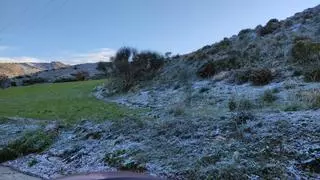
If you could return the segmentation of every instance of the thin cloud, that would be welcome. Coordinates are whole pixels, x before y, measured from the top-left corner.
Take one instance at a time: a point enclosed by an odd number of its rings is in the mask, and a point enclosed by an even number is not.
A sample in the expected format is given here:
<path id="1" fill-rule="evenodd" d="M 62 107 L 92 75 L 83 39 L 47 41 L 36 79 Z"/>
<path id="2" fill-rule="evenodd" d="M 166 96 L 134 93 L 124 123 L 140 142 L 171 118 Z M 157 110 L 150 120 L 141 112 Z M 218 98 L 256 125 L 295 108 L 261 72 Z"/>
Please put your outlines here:
<path id="1" fill-rule="evenodd" d="M 85 53 L 71 54 L 70 56 L 63 60 L 61 60 L 67 62 L 65 63 L 73 64 L 92 63 L 102 61 L 109 61 L 112 56 L 114 56 L 115 52 L 115 50 L 107 48 L 102 48 L 100 49 L 94 50 L 87 53 Z"/>
<path id="2" fill-rule="evenodd" d="M 0 57 L 0 63 L 27 63 L 32 62 L 37 63 L 42 62 L 46 62 L 45 60 L 37 59 L 39 58 L 29 57 Z"/>
<path id="3" fill-rule="evenodd" d="M 77 64 L 89 63 L 93 63 L 101 61 L 109 61 L 112 56 L 114 56 L 114 55 L 116 51 L 112 49 L 108 48 L 101 48 L 99 49 L 93 50 L 86 53 L 69 53 L 61 57 L 57 58 L 39 59 L 40 58 L 30 57 L 24 57 L 26 56 L 20 57 L 0 57 L 0 63 L 26 63 L 30 62 L 39 63 L 43 63 L 47 62 L 48 63 L 52 61 L 59 61 L 63 63 L 72 65 Z M 3 46 L 3 49 L 5 49 L 5 46 Z M 1 47 L 0 45 L 0 51 L 1 49 L 2 45 Z"/>

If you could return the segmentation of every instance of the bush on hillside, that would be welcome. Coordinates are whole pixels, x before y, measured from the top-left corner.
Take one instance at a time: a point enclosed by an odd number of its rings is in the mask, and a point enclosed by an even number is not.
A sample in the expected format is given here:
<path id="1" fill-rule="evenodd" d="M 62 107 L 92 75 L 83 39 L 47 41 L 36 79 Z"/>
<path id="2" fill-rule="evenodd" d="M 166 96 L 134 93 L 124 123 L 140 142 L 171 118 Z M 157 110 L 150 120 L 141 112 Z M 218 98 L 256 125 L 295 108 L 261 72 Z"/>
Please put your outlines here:
<path id="1" fill-rule="evenodd" d="M 306 68 L 303 73 L 305 80 L 305 81 L 310 82 L 320 82 L 320 65 L 317 66 L 317 65 L 314 67 Z"/>
<path id="2" fill-rule="evenodd" d="M 78 80 L 74 77 L 60 77 L 62 78 L 55 79 L 53 82 L 55 83 L 68 82 L 73 82 Z"/>
<path id="3" fill-rule="evenodd" d="M 277 98 L 276 94 L 275 96 L 272 90 L 266 90 L 262 96 L 261 95 L 261 99 L 265 102 L 270 103 L 274 102 Z"/>
<path id="4" fill-rule="evenodd" d="M 261 36 L 264 36 L 272 33 L 279 29 L 281 26 L 281 22 L 280 24 L 279 20 L 275 19 L 271 19 L 266 25 L 267 26 L 265 26 L 260 29 L 259 30 L 258 34 Z"/>
<path id="5" fill-rule="evenodd" d="M 160 68 L 164 63 L 164 57 L 161 55 L 155 52 L 147 51 L 143 51 L 141 52 L 136 54 L 133 58 L 133 60 L 131 64 L 133 68 L 133 71 L 137 71 L 141 70 L 146 71 L 156 70 Z"/>
<path id="6" fill-rule="evenodd" d="M 223 40 L 218 43 L 214 44 L 207 53 L 210 54 L 214 54 L 218 53 L 222 51 L 226 51 L 226 50 L 230 49 L 230 48 L 232 44 L 232 43 L 228 38 L 224 38 Z"/>
<path id="7" fill-rule="evenodd" d="M 10 79 L 8 78 L 9 77 L 3 74 L 0 74 L 0 88 L 8 88 L 10 85 Z"/>
<path id="8" fill-rule="evenodd" d="M 41 130 L 37 130 L 37 131 L 28 132 L 21 138 L 9 143 L 7 147 L 1 149 L 0 152 L 0 163 L 10 160 L 13 160 L 21 156 L 24 156 L 33 153 L 38 153 L 43 151 L 50 146 L 53 142 L 57 135 L 56 133 L 51 133 L 45 132 Z"/>
<path id="9" fill-rule="evenodd" d="M 96 69 L 103 72 L 107 74 L 108 72 L 109 74 L 109 71 L 113 69 L 113 67 L 112 62 L 103 62 L 101 61 L 97 63 L 97 67 Z"/>
<path id="10" fill-rule="evenodd" d="M 112 58 L 112 61 L 116 68 L 117 72 L 123 75 L 130 74 L 130 62 L 133 58 L 137 52 L 137 50 L 133 48 L 127 47 L 121 47 L 117 52 L 114 58 Z"/>
<path id="11" fill-rule="evenodd" d="M 300 65 L 309 65 L 316 62 L 319 63 L 320 61 L 320 43 L 315 43 L 308 40 L 300 40 L 296 42 L 292 48 L 291 53 L 291 54 L 293 58 L 293 62 L 296 63 Z"/>
<path id="12" fill-rule="evenodd" d="M 88 80 L 89 76 L 89 73 L 86 71 L 79 71 L 75 74 L 74 75 L 77 81 L 81 81 Z"/>
<path id="13" fill-rule="evenodd" d="M 252 70 L 250 69 L 240 69 L 242 70 L 238 70 L 234 71 L 229 81 L 232 83 L 234 83 L 240 85 L 248 82 L 250 78 L 250 74 L 251 76 Z"/>
<path id="14" fill-rule="evenodd" d="M 22 83 L 24 86 L 29 85 L 37 84 L 42 83 L 48 82 L 47 81 L 47 80 L 43 78 L 38 77 L 34 77 L 32 78 L 23 80 Z"/>
<path id="15" fill-rule="evenodd" d="M 242 40 L 247 36 L 247 34 L 251 32 L 252 31 L 254 30 L 248 29 L 244 29 L 242 30 L 238 33 L 238 36 L 241 41 Z"/>
<path id="16" fill-rule="evenodd" d="M 258 85 L 257 86 L 269 84 L 272 80 L 273 78 L 271 70 L 266 68 L 258 68 L 260 69 L 256 69 L 252 70 L 252 71 L 249 78 L 250 82 L 254 85 Z"/>
<path id="17" fill-rule="evenodd" d="M 136 85 L 141 81 L 149 80 L 153 78 L 158 70 L 163 66 L 165 58 L 158 53 L 150 51 L 146 51 L 138 52 L 135 48 L 124 47 L 120 49 L 112 59 L 112 63 L 115 68 L 114 79 L 121 78 L 121 87 L 118 86 L 116 87 L 121 89 L 119 91 L 125 92 L 129 91 L 132 87 Z M 113 87 L 108 87 L 111 88 Z"/>
<path id="18" fill-rule="evenodd" d="M 212 76 L 216 74 L 216 70 L 213 63 L 208 63 L 204 65 L 198 70 L 197 75 L 203 78 L 207 78 Z"/>
<path id="19" fill-rule="evenodd" d="M 244 98 L 243 98 L 236 100 L 235 98 L 231 98 L 228 103 L 228 107 L 230 111 L 247 111 L 251 109 L 253 109 L 254 105 L 255 104 L 248 99 Z"/>
<path id="20" fill-rule="evenodd" d="M 212 76 L 220 72 L 224 71 L 228 71 L 233 69 L 237 69 L 241 67 L 241 65 L 237 58 L 236 57 L 233 57 L 229 58 L 218 60 L 211 62 L 209 62 L 205 64 L 198 70 L 197 75 L 203 78 L 207 78 Z"/>

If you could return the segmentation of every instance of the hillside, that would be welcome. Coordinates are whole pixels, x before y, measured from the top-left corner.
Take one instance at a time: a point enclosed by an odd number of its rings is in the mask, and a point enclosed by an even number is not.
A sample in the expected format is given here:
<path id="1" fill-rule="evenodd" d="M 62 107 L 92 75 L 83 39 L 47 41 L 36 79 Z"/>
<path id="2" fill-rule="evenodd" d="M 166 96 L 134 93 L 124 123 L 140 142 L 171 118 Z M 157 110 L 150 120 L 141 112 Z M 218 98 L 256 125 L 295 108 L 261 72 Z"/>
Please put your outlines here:
<path id="1" fill-rule="evenodd" d="M 0 63 L 0 74 L 4 74 L 11 78 L 14 77 L 19 76 L 28 75 L 43 71 L 48 70 L 58 69 L 67 67 L 68 66 L 60 62 L 52 62 L 50 63 Z"/>
<path id="2" fill-rule="evenodd" d="M 300 72 L 304 64 L 295 62 L 294 59 L 292 50 L 295 44 L 299 41 L 305 43 L 307 49 L 312 49 L 312 47 L 307 47 L 308 44 L 311 45 L 319 46 L 320 40 L 320 5 L 313 8 L 308 9 L 284 20 L 271 19 L 265 26 L 258 25 L 256 28 L 242 30 L 236 35 L 229 38 L 225 38 L 221 41 L 212 45 L 208 45 L 192 53 L 180 56 L 175 56 L 166 68 L 164 74 L 166 79 L 176 79 L 181 72 L 186 66 L 191 73 L 196 74 L 203 67 L 208 64 L 212 63 L 216 64 L 215 72 L 208 72 L 215 74 L 224 71 L 251 68 L 268 68 L 275 72 L 280 77 L 284 78 L 292 76 L 296 70 Z M 305 59 L 312 55 L 312 52 L 305 52 Z M 320 65 L 319 60 L 314 60 L 313 64 Z M 313 56 L 319 56 L 314 53 Z M 203 75 L 201 76 L 205 77 L 208 75 Z"/>
<path id="3" fill-rule="evenodd" d="M 46 84 L 9 88 L 1 91 L 0 103 L 4 108 L 0 112 L 0 163 L 48 179 L 79 173 L 106 171 L 130 171 L 149 174 L 166 179 L 180 180 L 187 179 L 197 180 L 226 179 L 320 179 L 320 9 L 320 5 L 283 20 L 272 19 L 264 26 L 260 25 L 253 29 L 241 30 L 238 34 L 188 54 L 165 58 L 155 53 L 140 53 L 131 49 L 119 49 L 114 59 L 125 63 L 112 64 L 117 71 L 105 81 L 89 81 L 55 84 Z M 93 75 L 101 73 L 96 68 L 96 63 L 38 73 L 28 78 L 45 77 L 52 82 L 65 76 L 69 78 L 74 73 L 84 70 Z M 133 57 L 141 61 L 128 61 L 131 51 L 138 56 Z"/>

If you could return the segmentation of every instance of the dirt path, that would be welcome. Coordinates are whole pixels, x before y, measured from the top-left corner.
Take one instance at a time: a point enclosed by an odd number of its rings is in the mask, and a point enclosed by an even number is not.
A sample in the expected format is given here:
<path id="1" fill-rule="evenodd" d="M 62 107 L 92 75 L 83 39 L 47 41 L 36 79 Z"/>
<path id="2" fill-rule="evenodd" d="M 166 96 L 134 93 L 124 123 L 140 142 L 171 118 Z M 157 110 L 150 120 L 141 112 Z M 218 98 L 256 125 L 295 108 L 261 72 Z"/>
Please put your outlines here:
<path id="1" fill-rule="evenodd" d="M 33 177 L 19 172 L 7 167 L 0 166 L 0 180 L 42 180 L 39 178 Z"/>

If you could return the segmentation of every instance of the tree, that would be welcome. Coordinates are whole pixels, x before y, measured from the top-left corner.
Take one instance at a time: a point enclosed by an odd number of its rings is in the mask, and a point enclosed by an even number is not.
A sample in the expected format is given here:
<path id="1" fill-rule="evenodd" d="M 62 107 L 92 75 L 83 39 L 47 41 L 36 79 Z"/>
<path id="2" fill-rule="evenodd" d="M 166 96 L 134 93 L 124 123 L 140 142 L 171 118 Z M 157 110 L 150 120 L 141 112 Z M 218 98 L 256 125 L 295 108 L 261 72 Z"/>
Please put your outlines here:
<path id="1" fill-rule="evenodd" d="M 123 76 L 124 83 L 123 81 L 125 91 L 129 90 L 132 85 L 132 73 L 130 65 L 130 61 L 132 61 L 133 57 L 137 54 L 137 50 L 133 48 L 127 47 L 121 47 L 117 52 L 114 58 L 112 58 L 112 61 L 115 66 L 116 70 L 120 75 L 121 76 Z"/>

